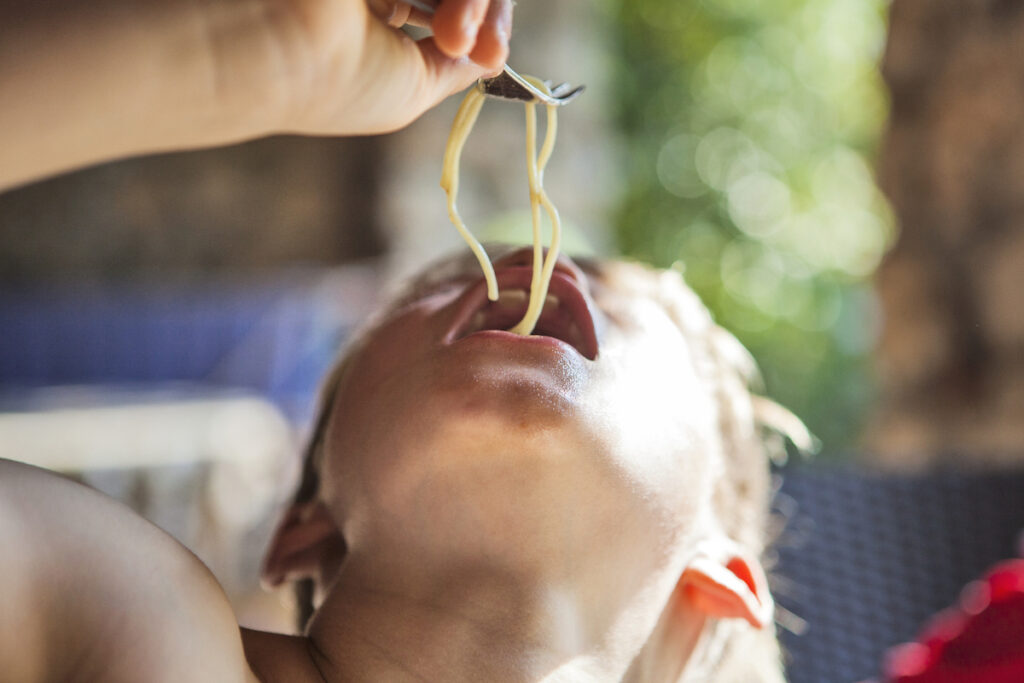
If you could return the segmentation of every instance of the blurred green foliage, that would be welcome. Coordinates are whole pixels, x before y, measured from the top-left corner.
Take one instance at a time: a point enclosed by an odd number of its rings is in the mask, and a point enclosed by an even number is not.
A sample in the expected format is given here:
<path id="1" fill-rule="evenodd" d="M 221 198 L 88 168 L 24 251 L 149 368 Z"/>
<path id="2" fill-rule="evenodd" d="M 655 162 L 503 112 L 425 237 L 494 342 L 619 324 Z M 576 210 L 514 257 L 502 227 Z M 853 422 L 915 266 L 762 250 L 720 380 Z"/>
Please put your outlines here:
<path id="1" fill-rule="evenodd" d="M 759 360 L 770 395 L 799 414 L 823 442 L 825 454 L 836 455 L 854 444 L 873 391 L 868 359 L 880 322 L 869 280 L 892 237 L 892 218 L 873 178 L 870 155 L 877 144 L 888 106 L 877 64 L 885 41 L 885 0 L 603 0 L 618 35 L 616 115 L 625 137 L 627 186 L 617 223 L 618 244 L 625 254 L 665 267 L 681 261 L 687 281 L 709 305 L 719 322 L 737 334 Z"/>

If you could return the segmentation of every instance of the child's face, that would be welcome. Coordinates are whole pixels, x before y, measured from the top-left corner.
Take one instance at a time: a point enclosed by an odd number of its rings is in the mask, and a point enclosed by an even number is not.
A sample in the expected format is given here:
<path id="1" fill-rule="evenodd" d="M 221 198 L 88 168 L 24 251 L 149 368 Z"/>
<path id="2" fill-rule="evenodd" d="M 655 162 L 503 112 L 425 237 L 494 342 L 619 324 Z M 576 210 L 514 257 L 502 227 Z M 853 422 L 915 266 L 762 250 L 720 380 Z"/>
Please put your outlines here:
<path id="1" fill-rule="evenodd" d="M 559 310 L 544 315 L 537 329 L 559 337 L 520 337 L 497 331 L 468 332 L 480 325 L 504 329 L 517 322 L 526 304 L 525 295 L 507 294 L 529 283 L 529 254 L 517 252 L 495 262 L 499 283 L 509 305 L 487 304 L 478 266 L 470 260 L 418 293 L 382 321 L 358 348 L 335 398 L 320 465 L 323 495 L 352 552 L 383 546 L 421 558 L 464 556 L 549 569 L 553 559 L 565 558 L 565 571 L 608 566 L 608 557 L 628 555 L 659 563 L 692 543 L 706 528 L 719 451 L 717 412 L 710 388 L 699 377 L 686 339 L 658 302 L 614 289 L 595 272 L 586 272 L 564 259 L 549 292 L 559 299 Z"/>

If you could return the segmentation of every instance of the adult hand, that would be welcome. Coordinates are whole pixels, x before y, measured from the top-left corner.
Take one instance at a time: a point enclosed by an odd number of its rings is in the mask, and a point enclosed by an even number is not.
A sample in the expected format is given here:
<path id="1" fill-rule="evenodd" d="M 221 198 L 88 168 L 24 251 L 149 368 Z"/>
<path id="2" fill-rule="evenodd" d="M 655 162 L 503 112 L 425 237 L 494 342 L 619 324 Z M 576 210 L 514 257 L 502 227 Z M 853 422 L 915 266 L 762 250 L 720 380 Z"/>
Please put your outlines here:
<path id="1" fill-rule="evenodd" d="M 298 132 L 329 133 L 380 133 L 403 127 L 442 99 L 468 86 L 476 79 L 500 70 L 506 60 L 512 16 L 512 0 L 442 0 L 432 18 L 398 0 L 371 0 L 367 3 L 314 0 L 273 0 L 287 8 L 282 16 L 291 21 L 298 17 L 302 30 L 286 34 L 300 41 L 293 53 L 307 58 L 297 64 L 297 74 L 288 75 L 289 82 L 305 86 L 291 95 L 298 107 L 290 113 L 285 125 Z M 397 28 L 406 23 L 431 27 L 434 36 L 415 42 Z"/>
<path id="2" fill-rule="evenodd" d="M 500 69 L 507 54 L 513 0 L 442 0 L 431 18 L 396 0 L 39 0 L 0 4 L 0 90 L 5 104 L 0 108 L 0 189 L 75 167 L 133 154 L 217 145 L 277 133 L 352 135 L 388 132 L 403 127 L 445 97 Z M 397 27 L 407 21 L 431 26 L 435 36 L 415 42 Z"/>

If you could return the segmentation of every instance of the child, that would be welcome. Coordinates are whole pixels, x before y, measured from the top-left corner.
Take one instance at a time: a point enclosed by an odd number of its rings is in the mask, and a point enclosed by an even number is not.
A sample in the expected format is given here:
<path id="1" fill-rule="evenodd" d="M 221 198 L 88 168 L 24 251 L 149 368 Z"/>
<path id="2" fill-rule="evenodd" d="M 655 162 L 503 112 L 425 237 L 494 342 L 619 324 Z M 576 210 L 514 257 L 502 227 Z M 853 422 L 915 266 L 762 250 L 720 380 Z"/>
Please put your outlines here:
<path id="1" fill-rule="evenodd" d="M 761 405 L 745 387 L 753 367 L 735 340 L 712 323 L 706 310 L 676 275 L 620 263 L 578 263 L 560 259 L 534 336 L 522 337 L 503 331 L 522 317 L 531 274 L 529 250 L 504 251 L 494 260 L 502 298 L 489 304 L 478 268 L 468 254 L 430 269 L 360 334 L 328 379 L 300 490 L 274 536 L 263 571 L 267 583 L 304 582 L 312 615 L 300 637 L 238 630 L 222 593 L 199 562 L 168 538 L 101 496 L 31 468 L 6 463 L 0 469 L 0 566 L 6 605 L 0 613 L 0 662 L 13 680 L 282 681 L 782 681 L 781 665 L 772 622 L 772 602 L 758 558 L 765 544 L 770 488 L 765 447 L 754 416 Z"/>

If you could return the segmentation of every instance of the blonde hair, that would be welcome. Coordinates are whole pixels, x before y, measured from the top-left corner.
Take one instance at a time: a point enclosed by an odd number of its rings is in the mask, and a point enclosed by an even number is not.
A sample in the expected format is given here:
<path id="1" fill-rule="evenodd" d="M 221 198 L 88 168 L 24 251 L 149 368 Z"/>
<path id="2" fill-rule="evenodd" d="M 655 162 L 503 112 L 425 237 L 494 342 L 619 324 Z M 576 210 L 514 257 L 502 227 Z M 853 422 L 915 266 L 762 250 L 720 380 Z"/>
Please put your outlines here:
<path id="1" fill-rule="evenodd" d="M 723 531 L 754 557 L 763 556 L 770 538 L 771 506 L 773 487 L 769 461 L 781 451 L 782 444 L 777 434 L 781 429 L 801 447 L 810 440 L 799 421 L 777 405 L 751 392 L 761 384 L 754 360 L 734 336 L 715 324 L 709 311 L 684 282 L 679 272 L 659 270 L 629 262 L 579 260 L 581 266 L 617 292 L 646 298 L 660 304 L 688 341 L 698 374 L 718 409 L 722 471 L 711 502 Z M 718 683 L 784 682 L 779 646 L 773 628 L 756 631 L 746 624 L 733 621 L 718 621 L 710 627 L 705 658 L 685 680 L 712 680 Z M 416 294 L 453 271 L 451 259 L 413 279 L 396 298 L 357 334 L 324 381 L 314 431 L 306 449 L 303 481 L 295 497 L 296 502 L 306 502 L 317 495 L 320 451 L 336 392 L 358 350 L 379 319 L 416 298 Z M 299 624 L 303 628 L 312 613 L 312 586 L 299 587 Z M 456 268 L 468 257 L 456 258 Z"/>

